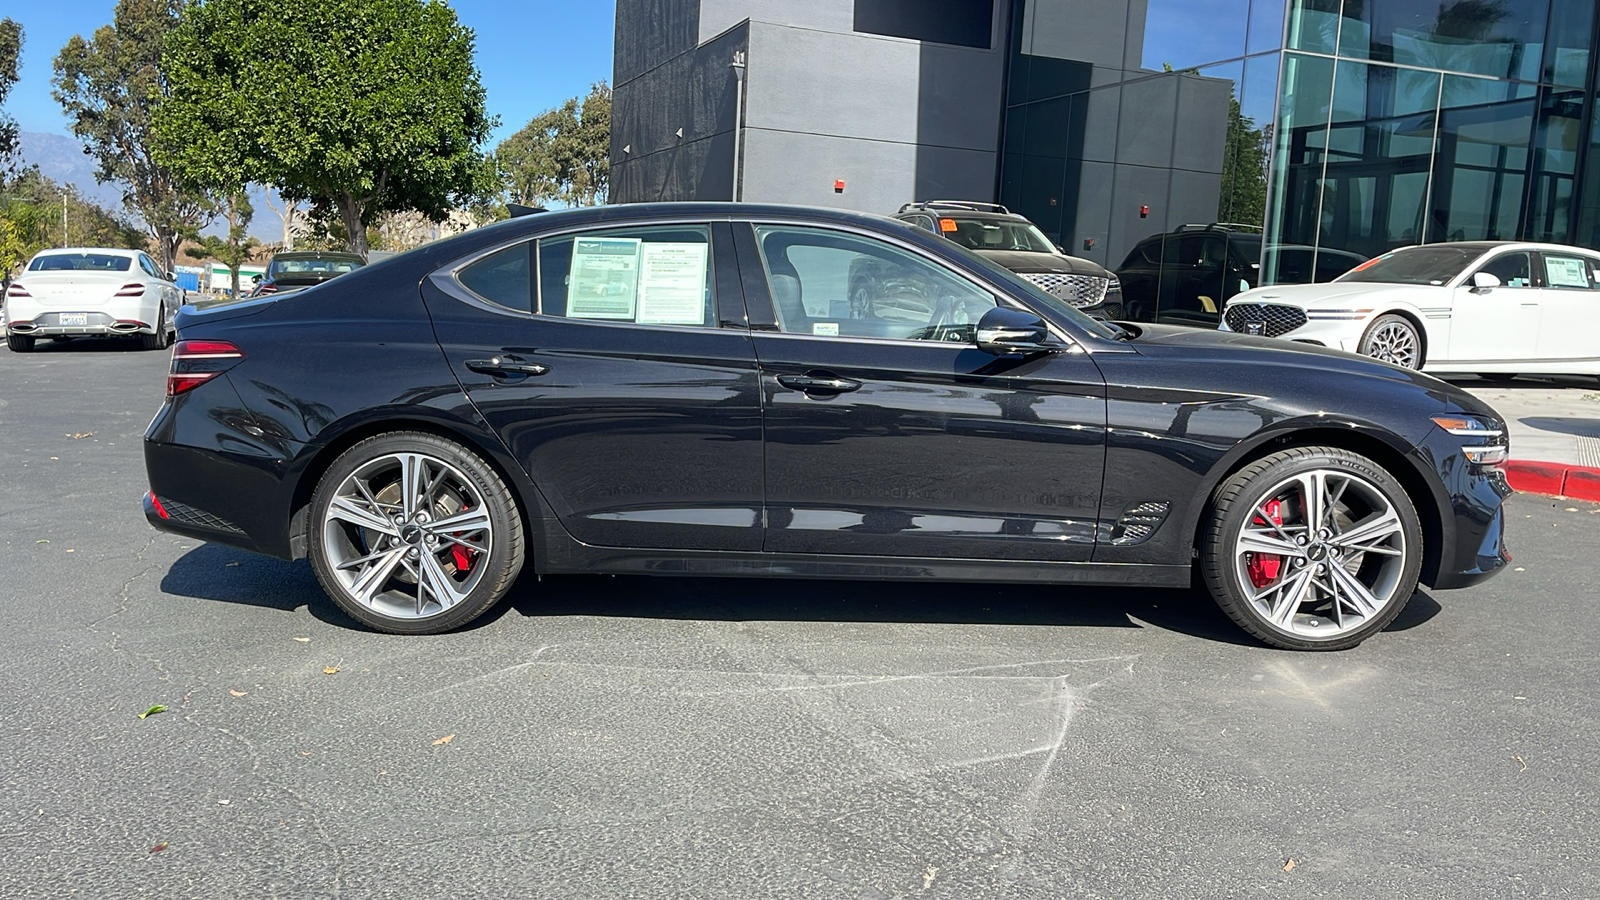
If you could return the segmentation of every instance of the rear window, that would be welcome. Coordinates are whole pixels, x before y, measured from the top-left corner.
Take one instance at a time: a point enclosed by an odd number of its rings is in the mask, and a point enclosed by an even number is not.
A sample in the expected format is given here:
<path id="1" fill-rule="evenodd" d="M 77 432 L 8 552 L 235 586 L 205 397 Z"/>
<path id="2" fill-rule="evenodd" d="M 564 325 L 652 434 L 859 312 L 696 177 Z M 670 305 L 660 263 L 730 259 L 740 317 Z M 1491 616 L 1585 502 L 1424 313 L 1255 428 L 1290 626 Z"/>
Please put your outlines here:
<path id="1" fill-rule="evenodd" d="M 30 262 L 28 268 L 29 272 L 48 271 L 91 271 L 106 272 L 129 271 L 133 261 L 131 256 L 90 253 L 78 253 L 76 254 L 54 254 L 38 256 Z"/>
<path id="2" fill-rule="evenodd" d="M 288 260 L 274 260 L 270 265 L 270 275 L 275 276 L 298 274 L 311 274 L 334 275 L 352 272 L 361 267 L 362 263 L 355 260 L 331 259 L 290 259 Z"/>

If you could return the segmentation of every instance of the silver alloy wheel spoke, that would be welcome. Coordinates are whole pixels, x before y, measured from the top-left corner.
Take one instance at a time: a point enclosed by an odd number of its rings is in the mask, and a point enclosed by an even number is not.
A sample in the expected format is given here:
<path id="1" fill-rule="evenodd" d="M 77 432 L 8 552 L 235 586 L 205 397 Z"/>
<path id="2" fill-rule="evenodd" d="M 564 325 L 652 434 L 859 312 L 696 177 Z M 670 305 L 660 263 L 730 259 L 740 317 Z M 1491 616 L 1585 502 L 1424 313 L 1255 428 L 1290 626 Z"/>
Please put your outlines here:
<path id="1" fill-rule="evenodd" d="M 1327 511 L 1326 495 L 1327 491 L 1327 473 L 1321 470 L 1314 470 L 1301 476 L 1299 480 L 1302 503 L 1302 513 L 1310 536 L 1314 537 L 1316 532 L 1325 526 Z"/>
<path id="2" fill-rule="evenodd" d="M 435 554 L 423 552 L 419 561 L 419 585 L 417 597 L 419 615 L 423 614 L 424 598 L 424 589 L 442 609 L 449 609 L 466 598 L 467 591 L 459 590 L 457 584 L 443 568 Z"/>
<path id="3" fill-rule="evenodd" d="M 490 523 L 487 511 L 479 507 L 436 520 L 427 524 L 425 531 L 442 538 L 445 532 L 474 532 L 487 528 Z"/>
<path id="4" fill-rule="evenodd" d="M 1368 590 L 1358 579 L 1342 566 L 1337 565 L 1329 567 L 1336 611 L 1341 607 L 1340 599 L 1347 601 L 1354 611 L 1364 619 L 1376 614 L 1383 603 Z"/>
<path id="5" fill-rule="evenodd" d="M 409 521 L 419 512 L 427 508 L 422 492 L 422 481 L 425 476 L 425 459 L 418 454 L 404 454 L 399 456 L 401 467 L 401 504 L 404 517 Z"/>
<path id="6" fill-rule="evenodd" d="M 1385 546 L 1391 539 L 1402 533 L 1402 525 L 1398 516 L 1391 510 L 1387 510 L 1350 529 L 1336 535 L 1331 542 L 1335 546 L 1347 551 L 1388 553 L 1398 555 L 1392 548 Z"/>
<path id="7" fill-rule="evenodd" d="M 1313 585 L 1314 571 L 1310 566 L 1306 566 L 1274 587 L 1268 589 L 1258 596 L 1258 604 L 1268 595 L 1277 594 L 1270 604 L 1265 604 L 1268 618 L 1282 627 L 1289 627 L 1290 621 L 1305 600 Z"/>
<path id="8" fill-rule="evenodd" d="M 1283 555 L 1298 558 L 1303 555 L 1303 549 L 1290 540 L 1255 529 L 1248 529 L 1239 536 L 1238 551 L 1242 553 L 1259 553 Z"/>
<path id="9" fill-rule="evenodd" d="M 382 513 L 378 504 L 374 500 L 374 509 L 370 510 L 358 507 L 352 497 L 337 497 L 330 506 L 328 514 L 332 517 L 348 522 L 359 527 L 369 529 L 391 537 L 398 537 L 398 529 L 390 519 Z"/>
<path id="10" fill-rule="evenodd" d="M 391 550 L 370 556 L 371 561 L 351 586 L 351 593 L 359 601 L 371 607 L 377 594 L 387 583 L 406 552 L 404 547 L 398 547 Z"/>

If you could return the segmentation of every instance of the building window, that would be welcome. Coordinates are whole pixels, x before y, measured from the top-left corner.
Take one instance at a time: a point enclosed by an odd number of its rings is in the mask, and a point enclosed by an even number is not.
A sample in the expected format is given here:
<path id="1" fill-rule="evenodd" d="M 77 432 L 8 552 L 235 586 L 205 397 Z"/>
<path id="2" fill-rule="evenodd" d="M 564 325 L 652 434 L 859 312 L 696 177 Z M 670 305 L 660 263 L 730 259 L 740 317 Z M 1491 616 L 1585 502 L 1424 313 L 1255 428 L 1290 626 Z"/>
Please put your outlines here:
<path id="1" fill-rule="evenodd" d="M 855 0 L 854 15 L 854 31 L 858 32 L 985 49 L 992 47 L 993 0 Z"/>

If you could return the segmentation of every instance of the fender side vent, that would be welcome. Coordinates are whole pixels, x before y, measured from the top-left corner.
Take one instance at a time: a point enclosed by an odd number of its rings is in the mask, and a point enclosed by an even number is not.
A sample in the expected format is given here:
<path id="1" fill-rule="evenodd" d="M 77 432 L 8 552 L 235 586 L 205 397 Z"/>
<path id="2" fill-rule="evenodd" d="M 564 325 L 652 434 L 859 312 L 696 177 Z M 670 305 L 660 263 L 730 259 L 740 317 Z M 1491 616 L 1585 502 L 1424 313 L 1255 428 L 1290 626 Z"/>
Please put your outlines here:
<path id="1" fill-rule="evenodd" d="M 1150 538 L 1164 521 L 1169 511 L 1170 503 L 1158 501 L 1142 501 L 1131 504 L 1120 517 L 1112 531 L 1111 542 L 1113 546 L 1129 546 L 1143 543 Z"/>

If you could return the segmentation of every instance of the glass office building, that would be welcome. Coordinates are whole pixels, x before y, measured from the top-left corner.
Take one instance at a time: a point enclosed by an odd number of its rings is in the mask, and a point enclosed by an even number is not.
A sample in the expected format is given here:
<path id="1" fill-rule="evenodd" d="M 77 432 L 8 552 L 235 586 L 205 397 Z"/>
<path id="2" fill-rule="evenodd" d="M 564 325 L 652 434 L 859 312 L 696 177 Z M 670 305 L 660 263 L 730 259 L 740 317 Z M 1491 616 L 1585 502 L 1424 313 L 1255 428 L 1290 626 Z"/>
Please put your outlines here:
<path id="1" fill-rule="evenodd" d="M 1120 270 L 1136 318 L 1212 322 L 1221 303 L 1246 285 L 1323 280 L 1397 246 L 1434 241 L 1517 239 L 1600 246 L 1600 138 L 1594 119 L 1596 2 L 1589 0 L 1138 0 L 1129 3 L 1013 0 L 1008 35 L 1010 50 L 998 168 L 999 200 L 1028 216 L 1070 250 Z"/>

